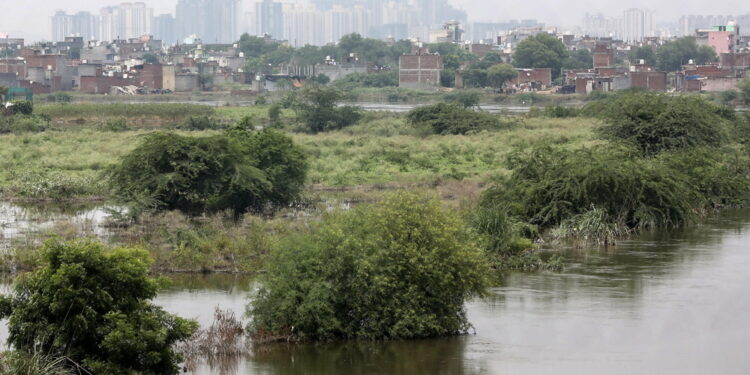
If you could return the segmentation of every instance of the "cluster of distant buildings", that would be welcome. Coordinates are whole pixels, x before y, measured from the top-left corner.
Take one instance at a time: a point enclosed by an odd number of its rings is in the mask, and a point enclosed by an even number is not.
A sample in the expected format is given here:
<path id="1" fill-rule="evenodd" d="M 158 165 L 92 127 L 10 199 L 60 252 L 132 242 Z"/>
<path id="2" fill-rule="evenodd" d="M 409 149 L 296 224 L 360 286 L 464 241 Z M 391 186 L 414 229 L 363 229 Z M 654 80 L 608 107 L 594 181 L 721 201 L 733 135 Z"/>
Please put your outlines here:
<path id="1" fill-rule="evenodd" d="M 136 38 L 145 35 L 151 35 L 169 45 L 200 39 L 207 43 L 232 43 L 240 34 L 261 35 L 267 34 L 278 40 L 286 40 L 291 46 L 322 45 L 336 42 L 343 36 L 355 32 L 367 37 L 405 39 L 409 37 L 418 37 L 425 41 L 431 29 L 448 19 L 456 19 L 466 23 L 466 13 L 452 7 L 447 0 L 384 1 L 378 0 L 351 1 L 337 0 L 313 0 L 303 3 L 291 3 L 272 0 L 179 0 L 174 13 L 155 15 L 153 9 L 143 2 L 127 3 L 102 8 L 98 14 L 87 12 L 68 13 L 64 11 L 57 11 L 51 18 L 51 40 L 58 41 L 71 36 L 79 36 L 86 40 L 108 40 Z"/>
<path id="2" fill-rule="evenodd" d="M 243 71 L 247 60 L 228 30 L 225 38 L 230 43 L 209 43 L 194 35 L 178 43 L 169 43 L 147 31 L 154 30 L 157 17 L 142 3 L 124 3 L 116 7 L 106 7 L 94 21 L 87 15 L 73 15 L 57 33 L 63 39 L 26 46 L 23 39 L 0 35 L 0 86 L 27 88 L 38 94 L 60 91 L 76 91 L 92 94 L 127 94 L 188 92 L 211 89 L 226 83 L 248 84 L 252 93 L 302 86 L 306 78 L 323 74 L 334 81 L 355 73 L 377 73 L 393 69 L 358 59 L 354 54 L 343 61 L 327 59 L 308 66 L 298 66 L 291 62 L 274 67 L 274 74 Z M 557 37 L 569 51 L 586 50 L 592 54 L 592 68 L 554 72 L 548 68 L 518 67 L 518 75 L 502 88 L 503 92 L 540 91 L 586 94 L 597 91 L 607 92 L 635 88 L 663 91 L 721 91 L 734 89 L 750 67 L 750 36 L 741 34 L 742 27 L 734 21 L 708 28 L 696 28 L 692 33 L 699 44 L 713 47 L 721 61 L 701 66 L 688 59 L 680 72 L 663 72 L 644 61 L 629 61 L 633 48 L 651 48 L 655 51 L 671 38 L 642 36 L 649 34 L 641 29 L 633 39 L 561 32 L 529 20 L 498 24 L 485 23 L 471 31 L 465 31 L 460 20 L 453 20 L 429 28 L 426 41 L 430 43 L 454 43 L 480 59 L 490 53 L 501 55 L 497 63 L 511 63 L 514 50 L 527 38 L 544 32 Z M 425 47 L 421 39 L 412 39 L 414 49 L 399 58 L 399 87 L 419 89 L 435 89 L 441 85 L 445 72 L 443 57 Z M 213 14 L 204 7 L 235 0 L 180 0 L 177 13 L 181 18 L 200 11 L 203 21 L 193 20 L 189 22 L 200 29 L 211 23 L 205 20 L 222 19 L 221 12 L 227 10 L 218 5 Z M 263 0 L 255 9 L 262 14 L 261 19 L 273 19 L 266 12 L 274 13 L 278 6 L 271 0 Z M 455 72 L 455 87 L 466 87 L 465 73 L 472 68 L 468 61 Z M 276 39 L 264 32 L 262 42 L 291 45 L 290 40 Z M 328 3 L 328 11 L 335 11 L 339 5 L 333 0 L 316 0 Z M 433 7 L 442 4 L 442 0 L 430 0 Z M 397 38 L 383 38 L 388 43 L 395 43 Z M 68 34 L 81 34 L 85 31 L 87 36 L 61 36 Z M 561 76 L 561 81 L 553 83 L 552 76 Z M 98 35 L 106 35 L 107 39 L 92 39 Z M 432 17 L 442 17 L 450 12 L 444 12 Z M 126 39 L 119 35 L 138 35 Z"/>

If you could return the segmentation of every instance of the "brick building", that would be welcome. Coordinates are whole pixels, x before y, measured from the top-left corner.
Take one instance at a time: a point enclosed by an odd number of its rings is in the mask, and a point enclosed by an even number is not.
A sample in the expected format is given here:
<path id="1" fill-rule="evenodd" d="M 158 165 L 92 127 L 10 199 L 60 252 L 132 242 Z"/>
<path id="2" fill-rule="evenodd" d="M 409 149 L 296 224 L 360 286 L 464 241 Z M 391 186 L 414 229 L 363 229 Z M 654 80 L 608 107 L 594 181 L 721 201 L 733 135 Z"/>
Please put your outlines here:
<path id="1" fill-rule="evenodd" d="M 427 48 L 415 48 L 411 54 L 399 56 L 399 87 L 415 89 L 431 89 L 440 86 L 441 82 L 441 71 L 443 67 L 442 57 L 437 54 L 431 54 Z"/>

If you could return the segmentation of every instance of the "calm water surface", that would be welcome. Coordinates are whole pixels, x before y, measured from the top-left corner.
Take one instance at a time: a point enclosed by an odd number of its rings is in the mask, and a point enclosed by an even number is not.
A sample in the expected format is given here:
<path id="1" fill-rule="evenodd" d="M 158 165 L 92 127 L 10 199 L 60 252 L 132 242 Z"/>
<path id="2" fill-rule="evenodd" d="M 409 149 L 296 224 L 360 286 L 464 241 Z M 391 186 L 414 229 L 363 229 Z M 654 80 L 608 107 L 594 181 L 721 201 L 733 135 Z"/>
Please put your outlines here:
<path id="1" fill-rule="evenodd" d="M 703 225 L 676 232 L 645 234 L 611 249 L 567 250 L 568 267 L 564 273 L 508 274 L 486 300 L 473 301 L 468 306 L 469 317 L 476 329 L 476 334 L 458 338 L 384 343 L 357 342 L 314 345 L 275 345 L 252 349 L 247 356 L 215 367 L 204 365 L 197 374 L 544 374 L 750 374 L 750 210 L 725 212 L 722 216 Z M 170 289 L 161 293 L 156 302 L 172 312 L 210 324 L 215 306 L 242 314 L 253 285 L 252 279 L 222 275 L 207 276 L 179 275 Z"/>

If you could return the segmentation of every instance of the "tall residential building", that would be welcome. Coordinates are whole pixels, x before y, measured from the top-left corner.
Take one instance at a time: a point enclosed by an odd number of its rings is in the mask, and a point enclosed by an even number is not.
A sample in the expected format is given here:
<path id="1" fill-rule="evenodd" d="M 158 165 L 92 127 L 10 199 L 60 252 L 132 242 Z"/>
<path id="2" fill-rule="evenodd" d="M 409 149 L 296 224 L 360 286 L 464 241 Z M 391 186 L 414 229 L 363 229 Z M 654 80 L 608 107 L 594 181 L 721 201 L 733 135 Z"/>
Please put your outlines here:
<path id="1" fill-rule="evenodd" d="M 118 6 L 112 6 L 103 8 L 100 12 L 99 28 L 100 32 L 100 39 L 107 40 L 136 38 L 146 35 L 151 34 L 152 30 L 153 12 L 153 8 L 149 8 L 143 3 L 123 3 Z"/>
<path id="2" fill-rule="evenodd" d="M 655 30 L 653 18 L 653 13 L 649 10 L 632 8 L 625 11 L 624 13 L 622 29 L 622 37 L 625 42 L 634 43 L 641 42 L 646 37 L 654 36 Z"/>
<path id="3" fill-rule="evenodd" d="M 51 18 L 52 41 L 63 41 L 66 37 L 73 36 L 81 37 L 85 40 L 98 39 L 98 19 L 89 12 L 79 12 L 73 15 L 70 15 L 63 11 L 57 11 Z"/>
<path id="4" fill-rule="evenodd" d="M 63 11 L 58 11 L 51 17 L 51 35 L 52 41 L 62 41 L 66 37 L 72 35 L 73 21 L 73 16 L 69 15 Z"/>
<path id="5" fill-rule="evenodd" d="M 99 39 L 99 25 L 97 17 L 89 12 L 79 12 L 73 15 L 72 24 L 73 28 L 72 29 L 73 35 L 82 37 L 84 41 Z"/>
<path id="6" fill-rule="evenodd" d="M 282 4 L 271 0 L 264 0 L 256 5 L 257 28 L 258 34 L 267 34 L 277 39 L 282 39 L 284 31 L 284 20 Z M 323 25 L 319 25 L 318 27 L 323 27 Z"/>
<path id="7" fill-rule="evenodd" d="M 164 45 L 171 45 L 176 43 L 177 41 L 175 30 L 176 25 L 174 16 L 170 14 L 163 14 L 154 17 L 152 24 L 152 33 L 155 38 L 162 41 Z"/>
<path id="8" fill-rule="evenodd" d="M 238 23 L 238 11 L 239 5 L 237 0 L 179 0 L 176 10 L 176 27 L 177 33 L 176 38 L 181 39 L 187 38 L 193 35 L 198 37 L 205 43 L 230 43 L 239 39 L 237 21 Z"/>
<path id="9" fill-rule="evenodd" d="M 357 33 L 361 35 L 366 35 L 370 27 L 370 12 L 359 5 L 352 8 L 345 8 L 338 6 L 334 6 L 325 14 L 325 37 L 326 43 L 336 43 L 345 35 L 353 33 Z"/>
<path id="10" fill-rule="evenodd" d="M 301 5 L 292 5 L 284 10 L 283 14 L 284 18 L 283 22 L 284 28 L 283 36 L 293 47 L 301 47 L 307 45 L 322 45 L 326 42 L 323 28 L 321 27 L 325 22 L 325 15 L 314 7 Z"/>

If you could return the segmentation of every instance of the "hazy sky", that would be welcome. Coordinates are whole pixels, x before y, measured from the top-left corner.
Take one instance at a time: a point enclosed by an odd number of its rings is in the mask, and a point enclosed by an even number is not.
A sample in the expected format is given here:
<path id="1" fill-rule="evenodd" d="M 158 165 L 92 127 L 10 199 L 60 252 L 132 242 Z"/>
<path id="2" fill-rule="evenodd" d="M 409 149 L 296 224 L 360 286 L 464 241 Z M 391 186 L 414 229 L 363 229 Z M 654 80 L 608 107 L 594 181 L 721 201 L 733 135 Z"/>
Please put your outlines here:
<path id="1" fill-rule="evenodd" d="M 734 15 L 750 13 L 750 1 L 728 0 L 717 2 L 690 0 L 515 0 L 500 1 L 496 0 L 449 0 L 455 5 L 468 11 L 470 20 L 475 21 L 499 21 L 511 19 L 534 18 L 547 23 L 566 26 L 578 24 L 585 12 L 596 13 L 601 12 L 608 15 L 619 15 L 624 9 L 632 7 L 643 7 L 655 10 L 658 21 L 676 21 L 679 16 L 686 14 L 711 14 Z M 14 36 L 21 36 L 32 40 L 49 38 L 49 18 L 55 10 L 60 9 L 72 12 L 80 10 L 96 11 L 102 7 L 123 2 L 119 0 L 32 0 L 20 1 L 0 0 L 4 4 L 0 13 L 0 33 L 8 33 Z M 156 13 L 173 12 L 177 0 L 142 0 L 155 9 Z"/>

